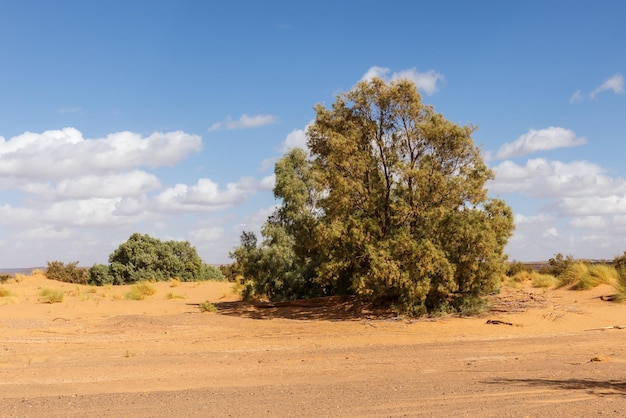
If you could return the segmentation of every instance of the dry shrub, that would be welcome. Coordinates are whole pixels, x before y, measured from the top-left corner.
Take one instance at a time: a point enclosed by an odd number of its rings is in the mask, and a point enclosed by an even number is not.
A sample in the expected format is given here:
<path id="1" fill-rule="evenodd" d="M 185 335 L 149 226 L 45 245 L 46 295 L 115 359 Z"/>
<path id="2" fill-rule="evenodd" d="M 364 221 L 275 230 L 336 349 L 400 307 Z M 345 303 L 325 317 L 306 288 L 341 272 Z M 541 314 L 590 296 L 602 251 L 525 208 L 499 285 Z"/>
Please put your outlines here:
<path id="1" fill-rule="evenodd" d="M 9 297 L 13 296 L 13 293 L 7 289 L 2 287 L 0 287 L 0 297 L 4 298 L 5 297 Z"/>
<path id="2" fill-rule="evenodd" d="M 543 274 L 534 271 L 530 273 L 533 287 L 542 288 L 547 288 L 549 289 L 557 287 L 559 284 L 559 280 L 552 275 L 548 274 Z"/>
<path id="3" fill-rule="evenodd" d="M 587 290 L 598 286 L 604 284 L 616 285 L 619 277 L 618 271 L 614 267 L 604 264 L 598 264 L 592 265 L 581 262 L 576 262 L 569 266 L 559 278 L 560 286 L 572 285 L 572 289 L 579 290 Z"/>
<path id="4" fill-rule="evenodd" d="M 41 301 L 45 303 L 59 303 L 63 302 L 64 296 L 64 291 L 61 289 L 55 289 L 45 288 L 40 291 L 39 296 Z"/>
<path id="5" fill-rule="evenodd" d="M 154 295 L 157 291 L 156 287 L 152 283 L 145 281 L 136 283 L 132 288 L 131 291 L 126 294 L 124 298 L 131 300 L 143 300 L 146 296 L 150 296 Z"/>

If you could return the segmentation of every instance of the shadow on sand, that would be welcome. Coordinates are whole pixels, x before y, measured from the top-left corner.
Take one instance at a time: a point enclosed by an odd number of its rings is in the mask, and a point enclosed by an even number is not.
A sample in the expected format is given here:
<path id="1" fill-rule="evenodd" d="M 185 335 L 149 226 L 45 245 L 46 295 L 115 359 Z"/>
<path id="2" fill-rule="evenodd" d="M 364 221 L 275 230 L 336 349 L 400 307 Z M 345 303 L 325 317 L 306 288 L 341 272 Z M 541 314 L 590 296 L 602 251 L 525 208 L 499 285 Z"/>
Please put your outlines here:
<path id="1" fill-rule="evenodd" d="M 626 396 L 626 382 L 621 380 L 605 380 L 583 379 L 510 379 L 501 378 L 484 382 L 490 384 L 496 384 L 500 385 L 505 384 L 522 385 L 534 387 L 543 387 L 555 389 L 570 390 L 580 390 L 592 395 L 601 396 L 613 396 L 617 395 Z"/>
<path id="2" fill-rule="evenodd" d="M 277 318 L 299 320 L 322 320 L 339 321 L 381 318 L 395 316 L 388 312 L 381 312 L 374 310 L 371 306 L 358 301 L 354 296 L 332 296 L 328 297 L 282 302 L 219 302 L 214 304 L 218 309 L 218 313 L 224 315 L 250 318 L 255 319 L 273 319 Z"/>

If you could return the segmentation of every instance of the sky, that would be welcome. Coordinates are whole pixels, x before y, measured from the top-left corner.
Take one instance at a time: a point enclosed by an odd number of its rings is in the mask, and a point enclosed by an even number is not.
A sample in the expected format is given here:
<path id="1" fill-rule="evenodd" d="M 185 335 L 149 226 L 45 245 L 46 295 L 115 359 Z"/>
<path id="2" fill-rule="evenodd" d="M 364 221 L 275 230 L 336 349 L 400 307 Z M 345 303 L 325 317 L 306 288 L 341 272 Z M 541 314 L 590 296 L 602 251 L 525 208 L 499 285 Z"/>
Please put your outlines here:
<path id="1" fill-rule="evenodd" d="M 626 70 L 626 3 L 620 0 L 582 1 L 380 1 L 322 0 L 314 2 L 268 1 L 107 0 L 102 2 L 3 0 L 0 4 L 0 268 L 45 266 L 47 261 L 106 263 L 110 253 L 136 231 L 164 240 L 189 240 L 206 263 L 226 263 L 243 230 L 257 232 L 278 203 L 272 195 L 274 162 L 290 148 L 306 145 L 306 127 L 314 118 L 314 104 L 332 105 L 337 95 L 372 77 L 413 79 L 426 102 L 453 122 L 478 126 L 473 137 L 496 176 L 487 185 L 490 196 L 505 199 L 515 214 L 516 230 L 505 250 L 511 260 L 543 261 L 558 253 L 583 258 L 610 259 L 626 251 L 626 96 L 623 89 Z"/>

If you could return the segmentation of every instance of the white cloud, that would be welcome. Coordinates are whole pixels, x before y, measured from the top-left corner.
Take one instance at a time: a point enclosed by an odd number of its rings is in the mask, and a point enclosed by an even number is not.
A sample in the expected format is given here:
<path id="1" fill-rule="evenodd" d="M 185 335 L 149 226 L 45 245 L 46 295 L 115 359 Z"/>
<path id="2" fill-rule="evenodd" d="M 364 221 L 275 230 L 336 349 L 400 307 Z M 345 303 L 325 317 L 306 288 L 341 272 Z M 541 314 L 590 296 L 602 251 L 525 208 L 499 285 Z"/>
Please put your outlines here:
<path id="1" fill-rule="evenodd" d="M 309 125 L 304 129 L 296 129 L 290 132 L 286 137 L 282 145 L 281 151 L 284 153 L 296 148 L 301 148 L 308 151 L 307 142 L 307 138 L 306 131 Z"/>
<path id="2" fill-rule="evenodd" d="M 590 97 L 593 100 L 599 93 L 607 91 L 612 91 L 617 94 L 624 94 L 624 79 L 622 74 L 617 73 L 610 78 L 606 80 L 603 84 L 599 86 L 591 92 Z"/>
<path id="3" fill-rule="evenodd" d="M 158 205 L 159 209 L 167 212 L 178 211 L 188 212 L 203 211 L 216 211 L 225 209 L 240 205 L 251 195 L 260 190 L 267 190 L 271 184 L 273 188 L 273 176 L 268 176 L 260 181 L 252 177 L 244 177 L 235 183 L 228 183 L 224 189 L 220 189 L 219 184 L 207 178 L 200 178 L 195 185 L 178 184 L 163 191 L 156 196 L 155 200 Z"/>
<path id="4" fill-rule="evenodd" d="M 160 188 L 161 184 L 157 177 L 153 175 L 140 170 L 133 170 L 133 171 L 100 176 L 90 175 L 69 179 L 65 179 L 59 182 L 54 187 L 49 183 L 28 183 L 21 187 L 22 191 L 32 194 L 40 195 L 53 198 L 76 198 L 99 197 L 110 198 L 132 196 L 140 195 Z"/>
<path id="5" fill-rule="evenodd" d="M 210 132 L 222 129 L 232 130 L 243 129 L 256 128 L 276 123 L 278 122 L 278 118 L 276 116 L 267 114 L 256 115 L 250 116 L 246 114 L 242 114 L 238 120 L 233 120 L 229 115 L 226 120 L 222 122 L 218 122 L 211 125 L 207 130 Z"/>
<path id="6" fill-rule="evenodd" d="M 548 128 L 537 130 L 532 129 L 512 142 L 503 144 L 499 149 L 495 157 L 496 159 L 513 158 L 539 151 L 545 151 L 560 148 L 579 146 L 587 142 L 585 138 L 577 138 L 575 133 L 570 130 L 558 127 L 548 127 Z"/>
<path id="7" fill-rule="evenodd" d="M 554 199 L 570 197 L 593 198 L 626 195 L 626 180 L 622 178 L 613 178 L 606 175 L 603 168 L 595 164 L 584 161 L 576 161 L 569 163 L 538 158 L 528 160 L 525 165 L 519 165 L 509 160 L 503 162 L 493 168 L 496 177 L 489 185 L 489 190 L 498 193 L 519 193 L 531 197 L 550 198 Z"/>
<path id="8" fill-rule="evenodd" d="M 4 179 L 0 187 L 7 187 L 7 179 L 17 182 L 24 179 L 49 181 L 98 174 L 105 174 L 136 167 L 146 166 L 154 168 L 162 166 L 170 166 L 179 162 L 189 154 L 201 150 L 202 142 L 200 136 L 187 134 L 181 131 L 162 133 L 157 132 L 146 137 L 130 132 L 120 132 L 111 134 L 104 138 L 90 139 L 83 138 L 82 133 L 73 127 L 39 133 L 26 132 L 7 141 L 0 136 L 0 178 Z"/>
<path id="9" fill-rule="evenodd" d="M 569 103 L 578 103 L 583 101 L 584 100 L 581 89 L 574 92 L 570 98 Z"/>
<path id="10" fill-rule="evenodd" d="M 395 81 L 401 79 L 407 79 L 413 81 L 417 87 L 428 95 L 434 94 L 438 89 L 438 83 L 441 83 L 445 81 L 445 77 L 441 74 L 431 70 L 422 73 L 418 72 L 416 68 L 412 68 L 392 73 L 390 68 L 374 66 L 368 69 L 361 79 L 361 81 L 367 81 L 373 78 L 380 78 L 386 81 Z"/>
<path id="11" fill-rule="evenodd" d="M 608 223 L 606 218 L 601 216 L 585 216 L 583 217 L 577 217 L 572 219 L 570 223 L 572 227 L 581 228 L 590 228 L 588 229 L 605 228 Z"/>

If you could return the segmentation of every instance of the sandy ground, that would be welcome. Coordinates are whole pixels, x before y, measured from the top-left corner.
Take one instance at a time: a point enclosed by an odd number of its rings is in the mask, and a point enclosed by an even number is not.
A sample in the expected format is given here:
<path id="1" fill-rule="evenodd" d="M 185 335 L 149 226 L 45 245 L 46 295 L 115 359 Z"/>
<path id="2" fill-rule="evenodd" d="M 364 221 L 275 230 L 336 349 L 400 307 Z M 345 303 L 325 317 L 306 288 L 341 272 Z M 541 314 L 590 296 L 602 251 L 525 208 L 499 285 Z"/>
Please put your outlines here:
<path id="1" fill-rule="evenodd" d="M 588 330 L 594 328 L 626 325 L 626 306 L 600 300 L 599 296 L 614 293 L 609 286 L 586 291 L 505 288 L 493 301 L 493 309 L 479 317 L 412 320 L 397 318 L 376 319 L 356 308 L 350 300 L 338 298 L 288 304 L 247 304 L 239 302 L 230 283 L 182 283 L 174 288 L 168 283 L 157 283 L 158 293 L 139 302 L 122 298 L 130 287 L 96 288 L 59 283 L 36 275 L 0 285 L 13 295 L 0 298 L 0 417 L 112 417 L 123 416 L 156 417 L 190 416 L 205 417 L 324 417 L 379 417 L 390 416 L 547 417 L 626 416 L 626 329 Z M 38 296 L 42 288 L 65 289 L 63 303 L 43 303 Z M 218 313 L 200 313 L 197 304 L 208 300 L 220 307 Z"/>

